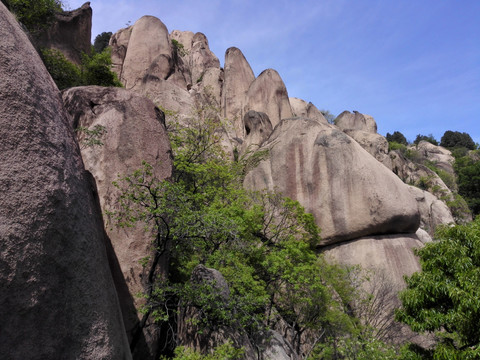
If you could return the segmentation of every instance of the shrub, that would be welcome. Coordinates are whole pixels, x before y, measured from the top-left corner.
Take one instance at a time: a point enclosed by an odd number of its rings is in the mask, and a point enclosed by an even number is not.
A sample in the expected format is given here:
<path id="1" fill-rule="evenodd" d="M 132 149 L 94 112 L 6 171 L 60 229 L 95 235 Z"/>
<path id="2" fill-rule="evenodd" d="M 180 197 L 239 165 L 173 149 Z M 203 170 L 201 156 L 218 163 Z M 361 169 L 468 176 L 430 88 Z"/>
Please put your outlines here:
<path id="1" fill-rule="evenodd" d="M 80 68 L 66 59 L 66 57 L 59 50 L 53 49 L 41 49 L 41 55 L 42 59 L 47 69 L 60 90 L 71 87 L 83 84 Z"/>
<path id="2" fill-rule="evenodd" d="M 395 142 L 400 144 L 407 145 L 408 143 L 405 137 L 401 132 L 397 131 L 396 131 L 392 134 L 388 133 L 386 134 L 386 138 L 388 142 Z"/>
<path id="3" fill-rule="evenodd" d="M 6 6 L 17 18 L 20 23 L 21 23 L 34 35 L 47 28 L 55 21 L 55 14 L 62 11 L 62 1 L 58 0 L 1 0 Z"/>

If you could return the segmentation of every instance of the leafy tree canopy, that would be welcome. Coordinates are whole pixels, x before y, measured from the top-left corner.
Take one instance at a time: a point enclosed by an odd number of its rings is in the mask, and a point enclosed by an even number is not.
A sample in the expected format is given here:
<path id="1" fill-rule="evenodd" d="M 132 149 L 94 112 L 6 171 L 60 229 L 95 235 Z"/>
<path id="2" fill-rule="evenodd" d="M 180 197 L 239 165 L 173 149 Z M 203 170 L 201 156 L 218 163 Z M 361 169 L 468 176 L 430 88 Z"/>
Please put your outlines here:
<path id="1" fill-rule="evenodd" d="M 102 32 L 102 33 L 96 36 L 94 42 L 93 46 L 96 53 L 100 53 L 102 52 L 108 47 L 110 39 L 112 35 L 112 32 Z"/>
<path id="2" fill-rule="evenodd" d="M 434 137 L 432 134 L 427 135 L 429 136 L 418 134 L 415 139 L 414 144 L 417 145 L 421 141 L 425 141 L 429 142 L 434 145 L 437 145 L 438 147 L 438 142 Z"/>
<path id="3" fill-rule="evenodd" d="M 407 289 L 400 294 L 402 308 L 397 311 L 397 318 L 411 327 L 414 331 L 425 332 L 436 332 L 441 339 L 434 350 L 433 359 L 479 359 L 480 353 L 480 217 L 468 225 L 458 225 L 454 227 L 442 227 L 435 236 L 440 240 L 429 244 L 416 252 L 421 261 L 422 272 L 414 274 L 406 279 Z"/>
<path id="4" fill-rule="evenodd" d="M 58 0 L 1 0 L 5 5 L 17 18 L 33 35 L 37 34 L 38 32 L 47 28 L 55 21 L 55 14 L 62 11 L 62 1 Z"/>
<path id="5" fill-rule="evenodd" d="M 388 142 L 394 142 L 399 144 L 406 145 L 408 144 L 407 140 L 404 135 L 400 132 L 398 131 L 396 131 L 392 134 L 388 133 L 386 134 L 386 138 Z"/>
<path id="6" fill-rule="evenodd" d="M 480 161 L 476 161 L 467 155 L 462 157 L 456 158 L 454 166 L 458 179 L 458 190 L 460 195 L 466 200 L 469 207 L 474 215 L 480 214 Z"/>
<path id="7" fill-rule="evenodd" d="M 440 145 L 447 148 L 458 148 L 463 147 L 472 150 L 476 149 L 476 144 L 468 133 L 448 130 L 444 134 L 441 139 Z"/>

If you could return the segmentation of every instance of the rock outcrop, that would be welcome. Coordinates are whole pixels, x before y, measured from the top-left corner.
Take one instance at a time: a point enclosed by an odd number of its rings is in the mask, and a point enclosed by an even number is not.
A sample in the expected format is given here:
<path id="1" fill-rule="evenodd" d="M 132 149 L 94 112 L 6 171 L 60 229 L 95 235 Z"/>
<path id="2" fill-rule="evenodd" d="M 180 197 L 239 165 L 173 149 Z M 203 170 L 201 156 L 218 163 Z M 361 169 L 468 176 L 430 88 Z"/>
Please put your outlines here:
<path id="1" fill-rule="evenodd" d="M 439 168 L 449 173 L 450 174 L 454 174 L 453 164 L 455 160 L 450 151 L 443 147 L 434 145 L 429 142 L 425 141 L 420 141 L 417 146 L 416 149 L 421 157 L 425 160 L 429 161 Z"/>
<path id="2" fill-rule="evenodd" d="M 254 110 L 258 112 L 263 112 L 268 115 L 273 127 L 275 127 L 282 119 L 291 118 L 293 115 L 290 104 L 287 90 L 278 72 L 272 69 L 266 69 L 251 83 L 246 96 L 245 112 L 249 110 Z"/>
<path id="3" fill-rule="evenodd" d="M 122 177 L 129 175 L 141 168 L 143 160 L 154 166 L 153 171 L 156 178 L 160 180 L 170 177 L 172 169 L 171 150 L 164 123 L 165 117 L 150 100 L 125 89 L 90 86 L 67 89 L 62 94 L 67 111 L 71 114 L 74 128 L 94 129 L 100 126 L 104 132 L 98 140 L 103 144 L 86 146 L 83 132 L 78 132 L 82 155 L 85 166 L 93 175 L 97 184 L 101 207 L 103 213 L 118 211 L 121 191 L 111 183 Z M 138 331 L 139 316 L 137 312 L 142 300 L 135 295 L 142 292 L 149 284 L 145 283 L 145 270 L 141 264 L 141 260 L 151 255 L 152 249 L 150 234 L 145 232 L 141 223 L 127 230 L 118 227 L 115 223 L 105 224 L 107 234 L 112 246 L 112 254 L 122 271 L 115 278 L 117 291 L 121 294 L 120 299 L 125 326 L 130 342 L 135 336 L 135 331 Z M 146 341 L 137 346 L 148 344 L 151 348 L 142 350 L 152 356 L 157 352 L 153 347 L 154 341 Z M 144 333 L 143 338 L 151 338 L 155 334 Z M 138 347 L 134 352 L 139 353 Z"/>
<path id="4" fill-rule="evenodd" d="M 255 151 L 262 145 L 264 141 L 268 139 L 273 130 L 272 125 L 268 117 L 265 113 L 258 112 L 251 110 L 244 115 L 243 121 L 246 134 L 245 139 L 242 145 L 242 153 Z"/>
<path id="5" fill-rule="evenodd" d="M 313 214 L 322 231 L 323 245 L 375 234 L 402 233 L 416 232 L 420 219 L 415 200 L 408 191 L 407 186 L 396 176 L 377 161 L 353 140 L 334 126 L 303 118 L 284 119 L 274 130 L 272 134 L 259 150 L 267 150 L 269 154 L 267 159 L 261 161 L 257 168 L 253 169 L 246 175 L 245 186 L 252 189 L 277 189 L 286 195 L 299 201 L 307 211 Z"/>
<path id="6" fill-rule="evenodd" d="M 375 120 L 371 116 L 359 113 L 357 110 L 352 113 L 348 111 L 344 111 L 334 121 L 335 125 L 339 127 L 342 131 L 349 130 L 359 130 L 375 134 L 377 133 L 377 126 Z"/>
<path id="7" fill-rule="evenodd" d="M 71 11 L 64 11 L 55 15 L 55 21 L 50 28 L 40 34 L 36 42 L 39 47 L 53 48 L 60 51 L 71 61 L 77 64 L 81 64 L 82 58 L 82 53 L 90 54 L 91 50 L 91 38 L 92 16 L 92 10 L 90 6 L 90 2 L 87 2 L 78 9 Z"/>
<path id="8" fill-rule="evenodd" d="M 232 47 L 227 49 L 225 55 L 224 78 L 224 82 L 222 94 L 222 113 L 223 117 L 228 119 L 234 125 L 234 137 L 243 138 L 245 134 L 243 119 L 247 93 L 250 86 L 255 79 L 255 76 L 249 64 L 241 51 L 238 48 Z"/>
<path id="9" fill-rule="evenodd" d="M 392 168 L 392 161 L 389 155 L 389 149 L 388 142 L 385 137 L 379 134 L 364 131 L 360 130 L 344 130 L 344 132 L 355 140 L 361 146 L 376 159 L 390 169 Z"/>
<path id="10" fill-rule="evenodd" d="M 307 102 L 301 99 L 293 97 L 294 98 L 290 97 L 289 100 L 292 109 L 293 117 L 304 117 L 312 119 L 322 123 L 328 123 L 328 122 L 320 110 L 317 109 L 311 102 L 307 103 Z"/>
<path id="11" fill-rule="evenodd" d="M 57 88 L 32 45 L 12 15 L 0 3 L 0 123 L 0 187 L 2 194 L 0 201 L 0 314 L 0 352 L 5 359 L 131 359 L 116 292 L 108 266 L 100 211 L 96 204 L 96 191 L 94 182 L 85 170 L 69 119 Z"/>

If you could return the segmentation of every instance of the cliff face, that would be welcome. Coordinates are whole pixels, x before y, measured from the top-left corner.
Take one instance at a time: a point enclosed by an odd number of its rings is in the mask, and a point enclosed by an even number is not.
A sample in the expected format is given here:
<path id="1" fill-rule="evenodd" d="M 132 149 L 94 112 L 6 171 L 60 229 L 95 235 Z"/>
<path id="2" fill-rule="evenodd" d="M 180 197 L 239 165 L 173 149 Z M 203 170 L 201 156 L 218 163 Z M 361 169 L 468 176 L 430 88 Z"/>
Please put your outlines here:
<path id="1" fill-rule="evenodd" d="M 0 353 L 8 359 L 82 359 L 101 358 L 114 360 L 131 358 L 117 296 L 108 266 L 101 217 L 94 180 L 84 167 L 78 146 L 59 92 L 32 45 L 11 14 L 0 3 L 0 123 L 0 187 L 2 194 L 0 201 L 0 311 Z"/>

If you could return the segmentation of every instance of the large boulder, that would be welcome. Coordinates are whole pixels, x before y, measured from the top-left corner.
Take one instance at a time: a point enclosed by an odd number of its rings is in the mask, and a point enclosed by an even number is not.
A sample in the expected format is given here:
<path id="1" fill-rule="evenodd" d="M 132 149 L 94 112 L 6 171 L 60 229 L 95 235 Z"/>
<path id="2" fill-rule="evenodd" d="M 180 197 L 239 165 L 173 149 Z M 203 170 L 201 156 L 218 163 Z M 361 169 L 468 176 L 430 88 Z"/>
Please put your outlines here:
<path id="1" fill-rule="evenodd" d="M 154 176 L 160 180 L 170 177 L 172 169 L 171 150 L 164 123 L 165 119 L 163 115 L 150 100 L 125 89 L 90 86 L 67 89 L 62 93 L 66 108 L 71 115 L 74 127 L 92 130 L 99 126 L 105 132 L 98 140 L 103 144 L 95 146 L 85 144 L 84 133 L 78 132 L 82 156 L 86 167 L 93 175 L 97 184 L 101 207 L 104 213 L 117 211 L 121 193 L 113 184 L 121 176 L 126 176 L 141 168 L 143 160 L 154 166 Z M 147 286 L 141 260 L 151 255 L 153 249 L 150 234 L 144 231 L 143 224 L 125 229 L 120 228 L 114 224 L 106 224 L 106 231 L 112 247 L 113 255 L 122 271 L 115 279 L 117 289 L 120 294 L 120 302 L 129 341 L 133 339 L 138 328 L 139 316 L 136 310 L 140 307 L 142 300 L 135 294 L 142 293 Z M 154 341 L 147 341 L 150 348 L 147 353 L 156 354 Z M 152 338 L 152 334 L 143 334 L 144 339 Z M 135 349 L 136 354 L 141 350 Z"/>
<path id="2" fill-rule="evenodd" d="M 367 132 L 374 134 L 377 133 L 377 126 L 375 120 L 369 115 L 362 114 L 357 111 L 355 111 L 352 113 L 348 111 L 343 111 L 335 120 L 335 125 L 344 131 L 347 130 L 359 130 Z"/>
<path id="3" fill-rule="evenodd" d="M 171 75 L 174 70 L 174 65 L 172 57 L 172 49 L 167 28 L 158 18 L 151 16 L 144 16 L 137 20 L 134 24 L 128 41 L 128 45 L 122 67 L 120 79 L 127 89 L 135 88 L 141 84 L 147 76 L 162 79 L 166 79 Z"/>
<path id="4" fill-rule="evenodd" d="M 122 74 L 123 66 L 125 59 L 129 42 L 133 28 L 133 26 L 129 26 L 128 28 L 121 29 L 111 36 L 109 41 L 109 45 L 111 49 L 112 70 L 116 73 L 119 79 L 123 78 Z"/>
<path id="5" fill-rule="evenodd" d="M 374 234 L 407 233 L 416 231 L 420 220 L 415 199 L 408 191 L 407 186 L 394 174 L 377 161 L 356 142 L 333 125 L 319 123 L 313 120 L 304 118 L 284 119 L 274 130 L 272 134 L 258 151 L 268 151 L 268 157 L 260 162 L 258 166 L 246 174 L 245 187 L 253 189 L 277 189 L 287 196 L 299 201 L 307 211 L 312 213 L 321 229 L 323 244 L 332 243 Z"/>
<path id="6" fill-rule="evenodd" d="M 293 115 L 289 100 L 288 93 L 284 83 L 277 71 L 271 69 L 267 69 L 262 72 L 252 83 L 249 88 L 247 94 L 247 98 L 245 108 L 245 112 L 249 110 L 254 110 L 258 112 L 263 112 L 267 114 L 274 128 L 282 119 L 293 117 Z"/>
<path id="7" fill-rule="evenodd" d="M 64 11 L 55 15 L 55 22 L 36 39 L 36 43 L 41 47 L 52 48 L 59 50 L 71 61 L 77 64 L 81 64 L 82 60 L 82 53 L 90 54 L 91 50 L 91 38 L 92 16 L 92 10 L 90 6 L 90 2 L 87 2 L 78 9 L 71 11 Z"/>
<path id="8" fill-rule="evenodd" d="M 443 147 L 434 145 L 429 142 L 425 141 L 420 141 L 417 145 L 416 151 L 417 150 L 422 159 L 426 160 L 432 163 L 437 167 L 451 174 L 455 174 L 453 167 L 453 164 L 455 160 L 450 151 Z"/>
<path id="9" fill-rule="evenodd" d="M 35 50 L 13 16 L 0 3 L 0 139 L 0 241 L 0 319 L 0 356 L 7 359 L 131 359 L 118 300 L 108 265 L 100 211 L 96 204 L 95 184 L 84 168 L 79 149 L 59 92 Z"/>
<path id="10" fill-rule="evenodd" d="M 241 51 L 238 48 L 232 47 L 227 49 L 225 55 L 224 76 L 224 80 L 222 96 L 222 116 L 228 120 L 233 126 L 233 132 L 234 136 L 243 139 L 245 132 L 243 124 L 244 108 L 246 101 L 246 96 L 251 83 L 255 80 L 255 76 L 249 64 Z"/>
<path id="11" fill-rule="evenodd" d="M 307 102 L 301 99 L 293 97 L 290 97 L 289 100 L 292 110 L 293 116 L 296 117 L 304 117 L 316 120 L 322 123 L 328 123 L 328 122 L 320 110 L 314 106 L 311 102 L 307 103 Z"/>

